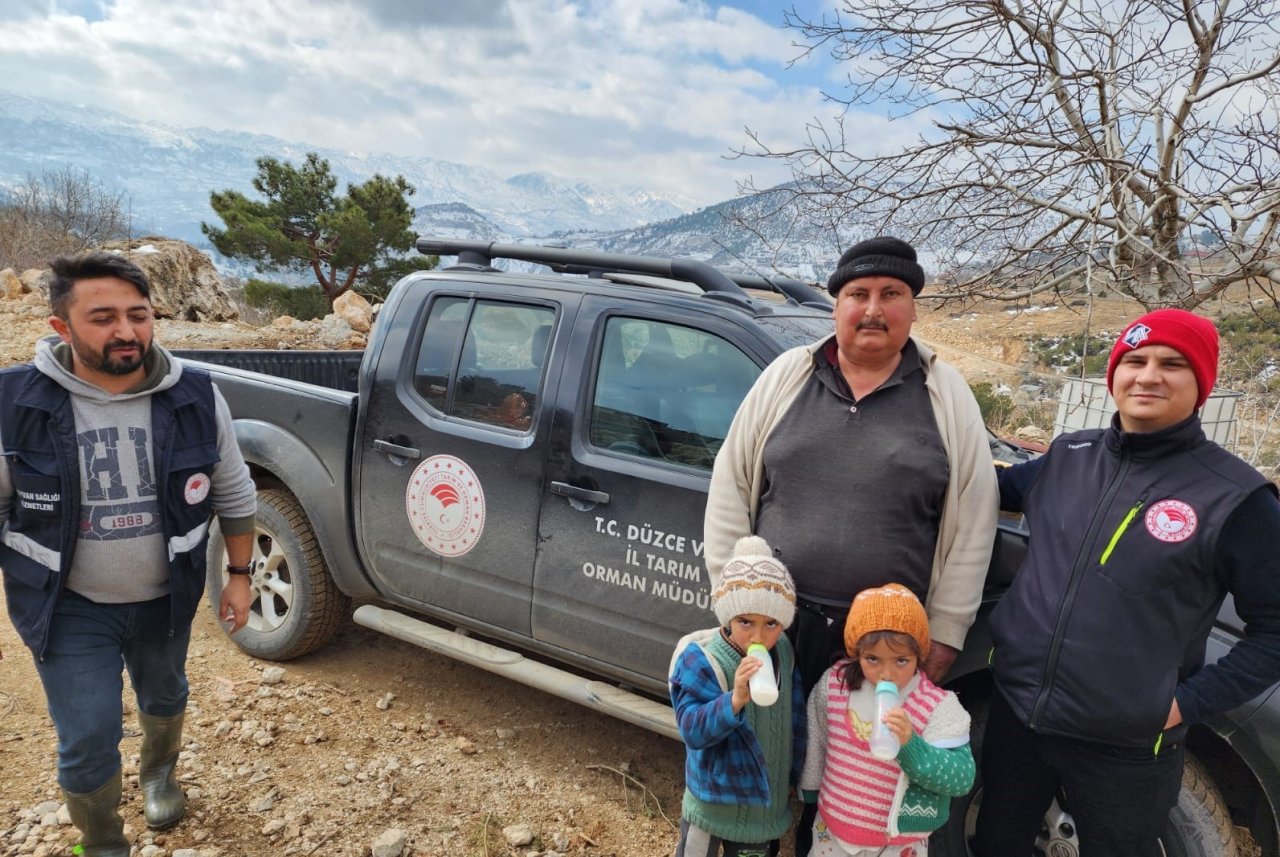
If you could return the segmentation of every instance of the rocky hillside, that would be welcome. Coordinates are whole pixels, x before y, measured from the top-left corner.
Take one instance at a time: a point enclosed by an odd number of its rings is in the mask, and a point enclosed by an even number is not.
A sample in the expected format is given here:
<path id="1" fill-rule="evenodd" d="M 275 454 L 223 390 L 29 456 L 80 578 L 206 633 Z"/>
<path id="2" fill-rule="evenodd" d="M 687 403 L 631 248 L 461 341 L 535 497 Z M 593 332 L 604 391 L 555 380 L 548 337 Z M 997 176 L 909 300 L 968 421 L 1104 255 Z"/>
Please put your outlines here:
<path id="1" fill-rule="evenodd" d="M 277 318 L 262 326 L 243 321 L 239 309 L 207 256 L 184 242 L 148 237 L 103 247 L 124 254 L 147 272 L 153 288 L 153 300 L 157 314 L 157 340 L 169 348 L 215 349 L 364 349 L 372 321 L 372 309 L 362 297 L 353 293 L 340 297 L 333 314 L 318 321 L 302 321 L 286 317 Z M 50 272 L 32 269 L 21 273 L 8 269 L 0 271 L 0 326 L 7 332 L 0 344 L 0 365 L 10 365 L 31 359 L 37 339 L 51 334 L 45 287 Z"/>

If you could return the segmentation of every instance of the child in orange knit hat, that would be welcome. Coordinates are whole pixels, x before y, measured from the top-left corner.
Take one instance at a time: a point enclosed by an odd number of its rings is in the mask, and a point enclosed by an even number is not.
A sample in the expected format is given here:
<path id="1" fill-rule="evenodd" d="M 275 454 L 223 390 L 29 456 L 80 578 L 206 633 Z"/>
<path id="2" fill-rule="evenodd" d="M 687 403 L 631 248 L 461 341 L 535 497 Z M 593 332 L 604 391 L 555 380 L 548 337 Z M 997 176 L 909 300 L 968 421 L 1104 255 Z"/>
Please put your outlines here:
<path id="1" fill-rule="evenodd" d="M 809 746 L 800 783 L 806 802 L 819 804 L 810 857 L 896 857 L 907 854 L 925 857 L 929 833 L 946 823 L 951 797 L 968 793 L 976 770 L 969 746 L 969 717 L 953 693 L 937 687 L 918 669 L 931 647 L 927 616 L 917 597 L 903 585 L 890 584 L 858 593 L 852 604 L 843 634 L 848 657 L 829 668 L 810 694 L 808 704 Z M 896 759 L 880 760 L 870 753 L 869 740 L 876 709 L 875 685 L 884 680 L 895 684 L 902 704 L 882 718 L 902 745 Z"/>

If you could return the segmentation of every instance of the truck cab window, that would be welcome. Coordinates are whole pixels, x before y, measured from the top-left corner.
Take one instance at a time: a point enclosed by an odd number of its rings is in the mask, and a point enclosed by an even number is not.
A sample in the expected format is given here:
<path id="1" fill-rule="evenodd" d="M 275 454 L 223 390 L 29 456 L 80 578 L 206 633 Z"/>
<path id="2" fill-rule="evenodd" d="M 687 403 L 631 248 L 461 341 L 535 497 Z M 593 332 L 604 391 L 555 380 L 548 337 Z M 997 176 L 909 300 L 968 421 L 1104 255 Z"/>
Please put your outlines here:
<path id="1" fill-rule="evenodd" d="M 413 382 L 414 389 L 436 410 L 445 415 L 519 431 L 530 430 L 542 382 L 543 368 L 549 349 L 555 314 L 553 308 L 483 300 L 472 302 L 462 298 L 443 298 L 433 304 L 423 331 Z"/>
<path id="2" fill-rule="evenodd" d="M 591 444 L 610 451 L 709 470 L 743 396 L 761 372 L 754 362 L 727 340 L 697 329 L 651 320 L 615 317 L 606 322 L 595 385 L 589 434 Z"/>

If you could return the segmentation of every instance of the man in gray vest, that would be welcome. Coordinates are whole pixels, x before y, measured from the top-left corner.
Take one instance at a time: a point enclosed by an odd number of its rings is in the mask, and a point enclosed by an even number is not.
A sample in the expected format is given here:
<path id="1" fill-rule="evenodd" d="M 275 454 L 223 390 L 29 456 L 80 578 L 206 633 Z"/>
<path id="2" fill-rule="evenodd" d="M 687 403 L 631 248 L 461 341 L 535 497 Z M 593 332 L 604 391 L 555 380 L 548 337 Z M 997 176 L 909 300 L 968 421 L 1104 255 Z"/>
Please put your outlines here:
<path id="1" fill-rule="evenodd" d="M 72 821 L 82 833 L 82 853 L 90 857 L 127 857 L 130 850 L 118 809 L 121 798 L 122 668 L 129 671 L 143 734 L 139 774 L 146 824 L 157 829 L 177 824 L 185 812 L 185 799 L 175 774 L 188 691 L 185 664 L 191 626 L 205 582 L 205 551 L 211 515 L 219 515 L 231 573 L 218 609 L 234 633 L 249 618 L 256 493 L 234 436 L 229 410 L 207 373 L 187 367 L 153 341 L 154 316 L 146 274 L 123 257 L 105 252 L 55 260 L 49 296 L 55 335 L 38 343 L 34 363 L 0 370 L 0 560 L 9 615 L 23 642 L 31 648 L 58 736 L 58 777 Z"/>

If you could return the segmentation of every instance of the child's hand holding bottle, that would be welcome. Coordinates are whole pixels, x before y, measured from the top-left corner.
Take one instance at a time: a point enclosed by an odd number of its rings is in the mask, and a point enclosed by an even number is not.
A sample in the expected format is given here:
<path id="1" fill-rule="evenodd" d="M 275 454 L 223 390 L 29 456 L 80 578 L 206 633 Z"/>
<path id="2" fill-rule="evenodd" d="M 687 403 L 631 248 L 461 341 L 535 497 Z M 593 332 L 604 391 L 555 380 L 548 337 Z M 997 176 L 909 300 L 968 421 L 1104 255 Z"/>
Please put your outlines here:
<path id="1" fill-rule="evenodd" d="M 762 662 L 755 657 L 749 656 L 742 659 L 735 673 L 732 691 L 732 706 L 735 713 L 742 711 L 750 700 L 750 680 L 762 667 Z"/>
<path id="2" fill-rule="evenodd" d="M 900 746 L 906 746 L 915 731 L 911 722 L 903 708 L 897 707 L 888 712 L 884 718 L 884 722 L 898 739 Z"/>

